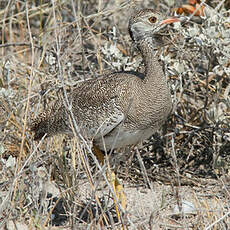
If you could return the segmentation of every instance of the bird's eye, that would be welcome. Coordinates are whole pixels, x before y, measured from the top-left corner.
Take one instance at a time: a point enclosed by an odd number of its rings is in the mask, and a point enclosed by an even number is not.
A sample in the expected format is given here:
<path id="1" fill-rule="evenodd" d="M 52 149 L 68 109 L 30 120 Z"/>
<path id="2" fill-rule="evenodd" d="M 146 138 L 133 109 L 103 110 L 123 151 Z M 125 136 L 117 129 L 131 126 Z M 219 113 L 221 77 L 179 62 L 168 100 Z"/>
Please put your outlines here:
<path id="1" fill-rule="evenodd" d="M 155 23 L 157 20 L 157 18 L 153 16 L 148 19 L 150 23 Z"/>

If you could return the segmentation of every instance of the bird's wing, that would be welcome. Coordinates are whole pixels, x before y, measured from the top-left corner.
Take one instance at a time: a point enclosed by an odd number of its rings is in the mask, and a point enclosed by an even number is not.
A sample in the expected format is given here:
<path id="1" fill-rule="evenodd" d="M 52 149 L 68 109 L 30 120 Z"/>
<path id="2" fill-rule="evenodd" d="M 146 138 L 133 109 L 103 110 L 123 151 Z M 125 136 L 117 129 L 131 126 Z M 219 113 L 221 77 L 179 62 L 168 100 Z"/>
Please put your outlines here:
<path id="1" fill-rule="evenodd" d="M 104 117 L 104 122 L 102 119 L 99 123 L 99 124 L 96 131 L 95 129 L 95 134 L 94 138 L 99 138 L 108 134 L 114 129 L 122 123 L 125 117 L 124 113 L 117 109 L 114 109 L 112 113 L 110 113 L 105 119 Z"/>
<path id="2" fill-rule="evenodd" d="M 120 98 L 120 90 L 116 90 L 125 78 L 120 76 L 120 74 L 117 74 L 115 79 L 110 77 L 101 79 L 93 80 L 83 83 L 77 86 L 74 90 L 72 101 L 74 114 L 81 127 L 86 133 L 89 136 L 96 138 L 107 135 L 109 133 L 121 123 L 124 119 L 125 115 L 120 107 L 120 103 L 118 101 Z M 119 76 L 121 78 L 118 80 Z"/>

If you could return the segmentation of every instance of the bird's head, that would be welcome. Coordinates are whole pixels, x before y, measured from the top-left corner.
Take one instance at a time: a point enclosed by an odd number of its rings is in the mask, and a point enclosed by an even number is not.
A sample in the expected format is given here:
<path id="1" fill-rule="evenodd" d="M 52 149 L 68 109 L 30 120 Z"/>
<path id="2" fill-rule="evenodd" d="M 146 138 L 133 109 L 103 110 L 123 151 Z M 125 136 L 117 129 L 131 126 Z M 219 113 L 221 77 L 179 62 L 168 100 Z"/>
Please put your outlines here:
<path id="1" fill-rule="evenodd" d="M 136 42 L 143 39 L 143 38 L 150 37 L 158 37 L 164 34 L 167 30 L 169 25 L 176 22 L 183 22 L 186 20 L 185 17 L 165 17 L 160 13 L 152 9 L 145 9 L 139 11 L 132 16 L 131 17 L 129 21 L 129 30 L 131 38 Z"/>

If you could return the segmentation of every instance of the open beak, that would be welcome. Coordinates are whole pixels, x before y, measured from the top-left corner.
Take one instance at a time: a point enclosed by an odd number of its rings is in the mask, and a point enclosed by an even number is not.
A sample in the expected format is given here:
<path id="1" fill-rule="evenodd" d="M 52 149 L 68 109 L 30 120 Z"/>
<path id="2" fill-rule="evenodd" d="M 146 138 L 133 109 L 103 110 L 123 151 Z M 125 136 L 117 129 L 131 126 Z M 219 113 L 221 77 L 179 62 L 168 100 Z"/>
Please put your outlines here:
<path id="1" fill-rule="evenodd" d="M 177 17 L 179 18 L 175 17 L 171 17 L 173 18 L 169 18 L 162 21 L 161 22 L 160 24 L 162 25 L 163 24 L 171 24 L 177 22 L 182 22 L 182 23 L 186 22 L 188 18 L 186 17 Z"/>

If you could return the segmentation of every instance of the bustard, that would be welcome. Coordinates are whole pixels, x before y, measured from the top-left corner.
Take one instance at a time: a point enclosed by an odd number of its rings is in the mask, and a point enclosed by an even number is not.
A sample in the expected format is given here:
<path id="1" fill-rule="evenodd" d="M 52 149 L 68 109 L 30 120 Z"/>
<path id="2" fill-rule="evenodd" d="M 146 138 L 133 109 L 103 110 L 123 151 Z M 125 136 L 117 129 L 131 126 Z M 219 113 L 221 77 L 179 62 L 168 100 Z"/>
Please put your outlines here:
<path id="1" fill-rule="evenodd" d="M 161 47 L 164 42 L 164 36 L 169 24 L 180 21 L 182 18 L 171 17 L 169 18 L 163 17 L 160 13 L 150 9 L 144 9 L 139 11 L 129 19 L 129 28 L 130 36 L 142 55 L 145 67 L 144 74 L 133 72 L 116 72 L 97 79 L 91 79 L 80 83 L 74 87 L 71 94 L 68 98 L 72 106 L 72 111 L 81 132 L 85 138 L 89 140 L 93 139 L 93 144 L 99 149 L 107 152 L 112 149 L 124 147 L 130 145 L 134 145 L 141 141 L 149 137 L 163 125 L 171 111 L 172 105 L 170 93 L 162 68 L 159 64 L 156 55 L 157 48 Z M 72 133 L 72 127 L 69 119 L 69 115 L 64 102 L 58 101 L 49 109 L 38 116 L 31 124 L 31 130 L 35 132 L 34 139 L 40 139 L 44 135 L 51 136 L 58 133 Z M 102 163 L 104 158 L 98 157 Z"/>

